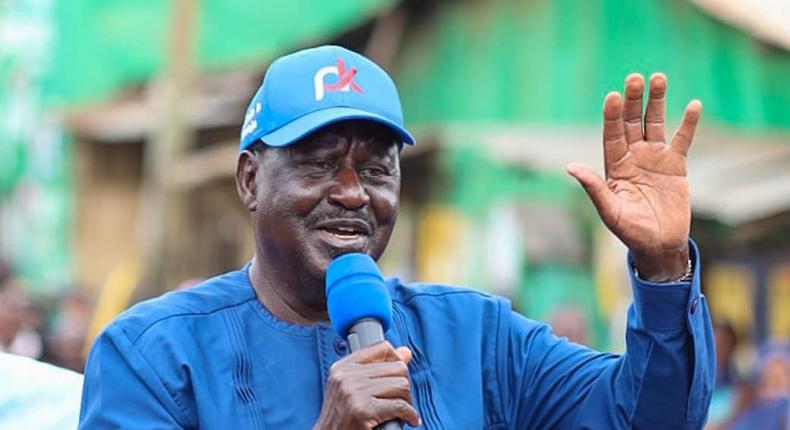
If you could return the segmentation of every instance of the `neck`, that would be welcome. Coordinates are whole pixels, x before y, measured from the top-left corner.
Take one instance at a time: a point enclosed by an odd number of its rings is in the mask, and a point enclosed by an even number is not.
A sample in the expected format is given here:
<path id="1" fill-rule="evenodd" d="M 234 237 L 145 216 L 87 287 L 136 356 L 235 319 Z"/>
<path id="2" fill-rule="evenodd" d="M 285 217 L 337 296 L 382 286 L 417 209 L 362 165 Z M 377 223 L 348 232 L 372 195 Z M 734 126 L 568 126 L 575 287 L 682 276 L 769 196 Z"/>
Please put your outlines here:
<path id="1" fill-rule="evenodd" d="M 313 291 L 319 291 L 323 288 L 322 281 L 311 279 L 301 279 L 298 269 L 288 270 L 277 269 L 275 265 L 267 264 L 265 259 L 256 253 L 249 271 L 249 276 L 258 300 L 272 315 L 281 320 L 295 324 L 309 325 L 321 321 L 329 321 L 325 303 L 310 305 L 310 301 L 305 297 L 300 297 L 299 293 L 306 295 Z"/>

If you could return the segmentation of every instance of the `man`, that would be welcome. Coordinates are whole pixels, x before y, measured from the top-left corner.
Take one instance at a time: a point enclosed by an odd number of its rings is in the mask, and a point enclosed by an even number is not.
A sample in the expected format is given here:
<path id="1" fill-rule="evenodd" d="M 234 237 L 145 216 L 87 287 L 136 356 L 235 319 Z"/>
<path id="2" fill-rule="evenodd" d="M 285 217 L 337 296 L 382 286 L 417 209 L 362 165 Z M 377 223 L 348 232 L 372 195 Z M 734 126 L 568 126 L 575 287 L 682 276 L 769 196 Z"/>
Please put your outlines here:
<path id="1" fill-rule="evenodd" d="M 690 102 L 678 133 L 668 142 L 664 134 L 664 96 L 667 80 L 661 75 L 652 76 L 643 130 L 642 123 L 643 78 L 634 74 L 626 80 L 625 101 L 615 92 L 604 100 L 604 147 L 607 183 L 588 167 L 572 164 L 568 170 L 584 186 L 606 225 L 629 247 L 635 298 L 629 317 L 626 355 L 602 354 L 553 336 L 548 328 L 512 312 L 506 300 L 465 289 L 387 280 L 393 300 L 393 322 L 383 342 L 352 354 L 328 323 L 323 277 L 330 261 L 346 252 L 364 252 L 377 259 L 385 248 L 397 218 L 400 149 L 415 142 L 404 128 L 396 87 L 384 71 L 364 57 L 339 47 L 326 46 L 294 53 L 274 61 L 250 105 L 243 128 L 236 172 L 237 190 L 251 217 L 256 246 L 254 258 L 243 269 L 211 279 L 189 290 L 169 294 L 131 308 L 107 328 L 94 345 L 87 366 L 81 418 L 81 429 L 137 428 L 154 429 L 178 428 L 369 429 L 393 419 L 424 429 L 537 429 L 702 428 L 713 382 L 713 345 L 708 311 L 700 292 L 696 250 L 689 240 L 690 211 L 685 159 L 701 109 L 699 101 Z"/>

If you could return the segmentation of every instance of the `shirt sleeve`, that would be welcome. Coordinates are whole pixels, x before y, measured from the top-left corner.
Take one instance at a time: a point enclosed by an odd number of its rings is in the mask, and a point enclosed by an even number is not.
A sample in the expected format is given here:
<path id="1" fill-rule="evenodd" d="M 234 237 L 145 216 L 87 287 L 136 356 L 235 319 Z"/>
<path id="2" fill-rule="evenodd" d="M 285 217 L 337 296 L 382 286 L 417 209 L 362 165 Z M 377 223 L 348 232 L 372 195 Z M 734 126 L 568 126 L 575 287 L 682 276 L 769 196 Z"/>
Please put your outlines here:
<path id="1" fill-rule="evenodd" d="M 80 415 L 79 430 L 147 429 L 154 430 L 169 430 L 186 428 L 177 419 L 181 414 L 179 407 L 155 373 L 145 358 L 119 327 L 111 325 L 94 343 L 86 366 Z"/>
<path id="2" fill-rule="evenodd" d="M 713 385 L 715 362 L 711 322 L 704 296 L 700 292 L 698 253 L 695 243 L 691 242 L 691 255 L 694 268 L 692 281 L 659 284 L 641 280 L 631 273 L 634 301 L 629 310 L 626 337 L 627 352 L 621 356 L 595 351 L 553 335 L 548 327 L 513 313 L 505 316 L 506 338 L 500 343 L 507 346 L 506 357 L 499 360 L 506 363 L 504 400 L 510 429 L 550 429 L 559 428 L 600 429 L 701 429 L 704 425 Z"/>

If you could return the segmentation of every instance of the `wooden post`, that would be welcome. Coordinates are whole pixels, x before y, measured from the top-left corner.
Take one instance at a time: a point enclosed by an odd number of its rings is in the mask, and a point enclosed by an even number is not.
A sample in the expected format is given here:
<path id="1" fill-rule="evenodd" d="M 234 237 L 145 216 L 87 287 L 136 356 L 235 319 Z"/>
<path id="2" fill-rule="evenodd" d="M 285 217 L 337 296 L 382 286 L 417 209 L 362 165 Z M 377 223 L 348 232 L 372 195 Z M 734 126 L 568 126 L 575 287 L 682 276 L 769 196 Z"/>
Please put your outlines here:
<path id="1" fill-rule="evenodd" d="M 184 273 L 183 267 L 179 267 L 180 255 L 185 252 L 185 238 L 188 232 L 188 215 L 185 209 L 185 194 L 178 186 L 174 177 L 174 168 L 188 151 L 193 137 L 187 103 L 195 78 L 195 62 L 196 38 L 199 19 L 200 0 L 173 0 L 172 21 L 169 47 L 163 74 L 149 89 L 149 100 L 159 122 L 145 145 L 141 213 L 138 223 L 138 232 L 141 242 L 143 273 L 140 295 L 149 296 L 174 288 Z"/>

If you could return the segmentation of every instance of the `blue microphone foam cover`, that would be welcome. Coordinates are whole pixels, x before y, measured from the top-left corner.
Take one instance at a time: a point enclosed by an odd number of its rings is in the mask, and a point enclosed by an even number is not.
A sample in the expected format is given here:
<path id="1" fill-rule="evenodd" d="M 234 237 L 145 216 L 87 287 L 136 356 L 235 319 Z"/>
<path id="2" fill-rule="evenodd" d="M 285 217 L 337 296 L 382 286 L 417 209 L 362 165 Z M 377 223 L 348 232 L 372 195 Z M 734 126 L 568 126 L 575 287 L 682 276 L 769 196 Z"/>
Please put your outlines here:
<path id="1" fill-rule="evenodd" d="M 331 262 L 326 273 L 326 291 L 328 314 L 334 330 L 344 338 L 348 336 L 348 331 L 354 323 L 365 318 L 373 318 L 381 322 L 384 333 L 388 330 L 392 318 L 391 299 L 380 271 L 374 260 L 367 255 L 359 253 L 351 253 L 340 256 Z"/>

